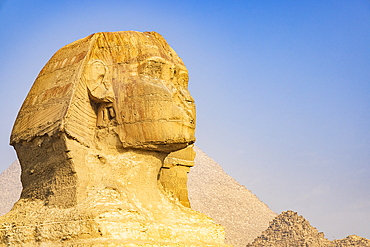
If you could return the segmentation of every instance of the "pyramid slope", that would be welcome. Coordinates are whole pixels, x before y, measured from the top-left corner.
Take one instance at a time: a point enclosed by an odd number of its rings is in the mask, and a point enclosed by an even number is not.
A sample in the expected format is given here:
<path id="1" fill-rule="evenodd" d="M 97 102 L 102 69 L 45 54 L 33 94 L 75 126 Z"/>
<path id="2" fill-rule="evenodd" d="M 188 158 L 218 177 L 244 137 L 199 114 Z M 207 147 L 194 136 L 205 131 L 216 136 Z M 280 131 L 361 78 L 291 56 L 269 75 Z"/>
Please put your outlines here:
<path id="1" fill-rule="evenodd" d="M 265 204 L 258 199 L 259 198 L 224 172 L 220 165 L 216 163 L 213 159 L 209 157 L 197 147 L 193 147 L 196 152 L 195 165 L 190 171 L 188 178 L 188 190 L 189 198 L 192 209 L 196 210 L 209 216 L 217 223 L 225 227 L 226 237 L 225 242 L 234 246 L 243 246 L 251 242 L 265 230 L 269 226 L 269 222 L 277 215 Z"/>
<path id="2" fill-rule="evenodd" d="M 4 172 L 0 174 L 0 216 L 5 214 L 9 211 L 10 211 L 16 201 L 19 199 L 22 188 L 22 183 L 21 185 L 20 179 L 21 169 L 17 159 L 13 164 L 8 167 Z"/>

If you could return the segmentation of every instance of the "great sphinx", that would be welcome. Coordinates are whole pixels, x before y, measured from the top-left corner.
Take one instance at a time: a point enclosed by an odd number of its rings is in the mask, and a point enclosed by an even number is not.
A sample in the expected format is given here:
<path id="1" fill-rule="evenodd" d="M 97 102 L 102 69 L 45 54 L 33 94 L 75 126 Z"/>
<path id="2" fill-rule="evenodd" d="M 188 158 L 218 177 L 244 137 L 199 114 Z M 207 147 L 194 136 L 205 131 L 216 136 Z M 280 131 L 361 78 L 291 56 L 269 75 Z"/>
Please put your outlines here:
<path id="1" fill-rule="evenodd" d="M 23 189 L 20 199 L 9 213 L 0 218 L 0 245 L 47 246 L 224 246 L 224 229 L 206 216 L 190 209 L 183 186 L 186 181 L 186 172 L 192 163 L 185 158 L 193 155 L 192 146 L 195 140 L 195 103 L 188 90 L 188 71 L 176 53 L 158 33 L 127 31 L 96 33 L 67 45 L 56 52 L 40 72 L 20 110 L 11 135 L 11 142 L 17 153 L 22 169 L 21 178 Z M 180 180 L 174 180 L 169 171 L 185 174 Z M 185 154 L 184 163 L 176 167 L 176 161 L 181 160 Z"/>

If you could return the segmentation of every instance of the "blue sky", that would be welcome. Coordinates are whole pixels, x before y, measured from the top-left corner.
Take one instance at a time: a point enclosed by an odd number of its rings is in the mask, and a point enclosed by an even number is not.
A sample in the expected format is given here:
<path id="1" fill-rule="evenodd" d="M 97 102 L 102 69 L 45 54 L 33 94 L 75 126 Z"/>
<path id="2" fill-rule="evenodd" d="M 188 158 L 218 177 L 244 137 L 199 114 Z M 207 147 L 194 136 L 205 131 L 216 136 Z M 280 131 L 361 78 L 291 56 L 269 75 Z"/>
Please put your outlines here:
<path id="1" fill-rule="evenodd" d="M 96 32 L 133 30 L 140 31 L 156 31 L 163 36 L 183 60 L 189 71 L 189 89 L 196 102 L 197 110 L 197 145 L 223 167 L 225 171 L 253 192 L 274 211 L 278 213 L 290 209 L 301 214 L 330 239 L 356 234 L 370 239 L 370 35 L 370 0 L 342 1 L 115 1 L 50 1 L 0 0 L 0 65 L 1 82 L 0 101 L 2 106 L 0 128 L 0 172 L 6 169 L 17 157 L 8 143 L 11 130 L 19 109 L 40 70 L 57 50 L 67 44 Z"/>

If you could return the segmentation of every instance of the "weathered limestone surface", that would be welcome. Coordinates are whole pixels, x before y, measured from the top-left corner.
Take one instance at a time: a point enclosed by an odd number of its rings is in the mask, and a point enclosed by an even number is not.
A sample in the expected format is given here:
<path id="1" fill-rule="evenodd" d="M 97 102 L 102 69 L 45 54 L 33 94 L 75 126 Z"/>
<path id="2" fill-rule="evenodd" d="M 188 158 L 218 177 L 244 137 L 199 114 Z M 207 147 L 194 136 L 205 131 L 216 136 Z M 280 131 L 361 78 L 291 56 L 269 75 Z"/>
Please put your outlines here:
<path id="1" fill-rule="evenodd" d="M 194 102 L 187 89 L 188 75 L 184 64 L 174 51 L 159 34 L 152 32 L 129 32 L 97 33 L 61 48 L 42 69 L 21 108 L 12 131 L 11 142 L 17 152 L 22 171 L 21 179 L 23 187 L 20 199 L 9 213 L 0 218 L 0 244 L 5 245 L 44 246 L 121 246 L 224 246 L 224 230 L 208 217 L 189 208 L 186 192 L 186 176 L 193 158 L 190 148 L 171 155 L 164 161 L 168 154 L 185 148 L 194 143 L 195 117 Z M 177 179 L 175 184 L 168 184 L 171 176 Z"/>

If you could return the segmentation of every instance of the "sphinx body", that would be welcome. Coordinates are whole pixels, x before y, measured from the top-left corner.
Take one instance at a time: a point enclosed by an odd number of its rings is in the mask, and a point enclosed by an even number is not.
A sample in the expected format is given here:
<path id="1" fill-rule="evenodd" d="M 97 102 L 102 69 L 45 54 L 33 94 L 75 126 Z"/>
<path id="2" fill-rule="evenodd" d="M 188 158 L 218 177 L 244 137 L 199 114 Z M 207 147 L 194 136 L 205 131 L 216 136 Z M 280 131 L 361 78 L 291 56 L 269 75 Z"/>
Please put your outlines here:
<path id="1" fill-rule="evenodd" d="M 213 223 L 211 219 L 186 207 L 186 199 L 181 199 L 163 188 L 161 181 L 170 181 L 165 178 L 166 157 L 171 153 L 189 150 L 194 142 L 195 118 L 195 104 L 187 89 L 188 77 L 187 69 L 175 52 L 160 35 L 154 32 L 129 32 L 97 33 L 63 47 L 53 56 L 41 71 L 20 110 L 12 131 L 11 144 L 16 149 L 22 170 L 21 180 L 23 187 L 21 198 L 9 213 L 0 218 L 0 243 L 4 245 L 18 245 L 83 246 L 101 245 L 124 246 L 223 246 L 224 234 L 222 227 Z"/>

